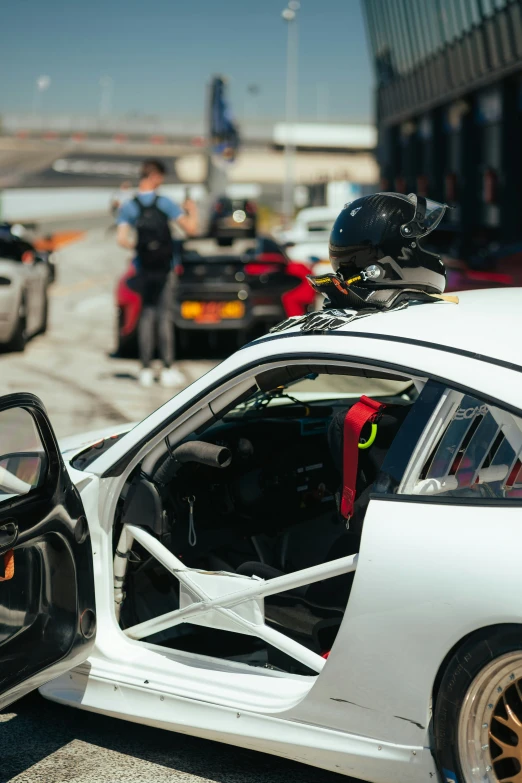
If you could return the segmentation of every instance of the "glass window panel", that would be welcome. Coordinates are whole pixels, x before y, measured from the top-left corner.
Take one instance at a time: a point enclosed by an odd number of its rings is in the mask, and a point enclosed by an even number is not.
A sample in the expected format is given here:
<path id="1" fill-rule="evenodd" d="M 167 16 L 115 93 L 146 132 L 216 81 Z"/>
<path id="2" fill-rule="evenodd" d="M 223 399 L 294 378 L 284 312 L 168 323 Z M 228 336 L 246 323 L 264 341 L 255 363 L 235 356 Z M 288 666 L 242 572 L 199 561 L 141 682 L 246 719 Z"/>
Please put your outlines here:
<path id="1" fill-rule="evenodd" d="M 482 7 L 483 13 L 486 16 L 490 16 L 494 13 L 495 9 L 493 4 L 493 0 L 481 0 Z"/>
<path id="2" fill-rule="evenodd" d="M 390 28 L 393 34 L 394 46 L 396 54 L 397 69 L 401 74 L 406 72 L 408 68 L 408 58 L 401 25 L 401 21 L 398 14 L 398 0 L 389 0 L 389 2 L 384 4 L 387 8 L 388 15 L 390 22 Z"/>
<path id="3" fill-rule="evenodd" d="M 469 430 L 476 415 L 476 411 L 471 418 L 462 418 L 452 421 L 448 426 L 446 431 L 442 437 L 429 468 L 426 473 L 426 478 L 438 478 L 446 476 L 449 472 L 464 439 Z M 475 406 L 473 397 L 467 395 L 462 400 L 460 409 L 465 410 L 475 410 Z"/>
<path id="4" fill-rule="evenodd" d="M 451 497 L 520 499 L 522 495 L 522 420 L 470 395 L 464 395 L 451 415 L 450 419 L 425 462 L 417 467 L 417 474 L 405 490 L 416 495 L 430 495 L 438 497 Z M 429 422 L 425 432 L 431 432 Z M 450 391 L 449 402 L 455 393 Z"/>
<path id="5" fill-rule="evenodd" d="M 402 8 L 403 19 L 407 20 L 404 26 L 404 30 L 410 54 L 410 66 L 414 66 L 418 60 L 419 55 L 417 49 L 417 38 L 414 29 L 414 19 L 412 10 L 410 0 L 400 0 Z"/>
<path id="6" fill-rule="evenodd" d="M 489 410 L 482 418 L 471 439 L 463 453 L 455 473 L 459 489 L 460 488 L 473 486 L 481 468 L 485 461 L 492 447 L 499 430 L 499 426 Z"/>
<path id="7" fill-rule="evenodd" d="M 402 38 L 402 42 L 405 58 L 405 62 L 406 70 L 410 70 L 413 66 L 414 60 L 409 33 L 409 20 L 404 7 L 404 0 L 395 0 L 399 32 Z"/>
<path id="8" fill-rule="evenodd" d="M 458 21 L 457 23 L 459 27 L 461 35 L 467 32 L 471 29 L 472 23 L 471 17 L 469 11 L 467 0 L 455 0 L 455 11 Z"/>
<path id="9" fill-rule="evenodd" d="M 27 410 L 20 408 L 11 408 L 0 412 L 0 501 L 10 499 L 14 496 L 26 494 L 38 485 L 45 462 L 45 453 L 35 421 L 32 416 Z"/>
<path id="10" fill-rule="evenodd" d="M 420 3 L 410 0 L 410 6 L 413 24 L 413 29 L 414 29 L 417 41 L 418 52 L 417 56 L 419 61 L 425 60 L 428 56 L 430 52 L 430 46 L 426 34 L 426 21 L 422 13 L 422 7 Z"/>
<path id="11" fill-rule="evenodd" d="M 376 8 L 376 14 L 381 16 L 381 20 L 383 27 L 383 37 L 385 53 L 388 58 L 391 68 L 394 73 L 400 72 L 400 57 L 398 43 L 394 25 L 390 11 L 389 3 L 385 3 Z"/>
<path id="12" fill-rule="evenodd" d="M 468 11 L 472 26 L 473 25 L 479 25 L 481 21 L 481 13 L 480 11 L 479 0 L 466 0 L 468 8 Z"/>
<path id="13" fill-rule="evenodd" d="M 457 26 L 455 13 L 454 0 L 439 0 L 439 4 L 442 23 L 444 31 L 444 36 L 445 42 L 451 42 L 460 34 Z"/>
<path id="14" fill-rule="evenodd" d="M 364 4 L 364 8 L 366 23 L 369 35 L 373 55 L 375 59 L 378 59 L 381 53 L 381 48 L 382 48 L 379 31 L 374 15 L 373 3 L 372 0 L 367 0 Z"/>
<path id="15" fill-rule="evenodd" d="M 437 11 L 433 4 L 429 4 L 425 7 L 422 7 L 422 23 L 428 47 L 428 54 L 433 54 L 437 49 L 439 45 Z"/>

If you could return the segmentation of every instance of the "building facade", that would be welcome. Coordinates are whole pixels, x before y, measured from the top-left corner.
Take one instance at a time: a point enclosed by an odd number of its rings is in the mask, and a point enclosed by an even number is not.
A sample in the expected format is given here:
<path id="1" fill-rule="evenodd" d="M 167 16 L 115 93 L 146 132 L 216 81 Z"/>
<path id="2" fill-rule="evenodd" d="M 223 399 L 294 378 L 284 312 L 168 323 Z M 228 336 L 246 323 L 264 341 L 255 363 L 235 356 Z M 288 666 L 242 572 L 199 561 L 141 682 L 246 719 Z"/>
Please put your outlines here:
<path id="1" fill-rule="evenodd" d="M 368 31 L 376 69 L 377 89 L 378 158 L 381 171 L 381 189 L 419 193 L 454 205 L 445 221 L 445 242 L 450 242 L 463 254 L 494 240 L 507 243 L 522 241 L 522 0 L 363 0 Z"/>

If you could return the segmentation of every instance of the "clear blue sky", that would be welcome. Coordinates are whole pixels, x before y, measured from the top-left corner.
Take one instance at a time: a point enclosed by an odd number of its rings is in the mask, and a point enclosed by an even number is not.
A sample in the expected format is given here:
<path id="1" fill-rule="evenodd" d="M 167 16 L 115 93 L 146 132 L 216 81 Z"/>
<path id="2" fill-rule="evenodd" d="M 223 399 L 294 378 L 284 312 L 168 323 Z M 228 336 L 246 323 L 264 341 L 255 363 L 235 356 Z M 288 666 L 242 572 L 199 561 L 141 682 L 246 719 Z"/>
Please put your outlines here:
<path id="1" fill-rule="evenodd" d="M 196 116 L 203 111 L 206 84 L 213 73 L 229 76 L 232 105 L 236 116 L 251 112 L 280 119 L 284 114 L 286 43 L 286 23 L 280 18 L 285 0 L 68 0 L 18 0 L 3 5 L 2 16 L 0 111 L 30 109 L 37 76 L 47 73 L 53 82 L 43 97 L 44 110 L 97 113 L 100 100 L 99 78 L 109 74 L 114 80 L 113 111 Z M 369 121 L 373 113 L 373 76 L 360 0 L 302 0 L 299 14 L 300 64 L 299 114 L 311 119 L 326 111 L 330 120 Z M 256 99 L 248 98 L 247 85 L 258 84 L 261 92 Z"/>

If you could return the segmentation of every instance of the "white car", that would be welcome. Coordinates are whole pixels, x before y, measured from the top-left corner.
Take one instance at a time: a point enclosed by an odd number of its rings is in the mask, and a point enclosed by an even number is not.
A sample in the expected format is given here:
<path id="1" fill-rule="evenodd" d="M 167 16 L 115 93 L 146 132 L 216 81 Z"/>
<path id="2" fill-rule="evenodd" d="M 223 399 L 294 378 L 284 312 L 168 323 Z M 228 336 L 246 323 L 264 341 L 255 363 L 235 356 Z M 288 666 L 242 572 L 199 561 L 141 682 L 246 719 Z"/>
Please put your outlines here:
<path id="1" fill-rule="evenodd" d="M 30 244 L 14 235 L 7 229 L 0 228 L 0 347 L 10 350 L 23 351 L 28 338 L 46 332 L 48 313 L 48 287 L 52 280 L 51 267 L 46 254 L 38 254 Z"/>
<path id="2" fill-rule="evenodd" d="M 329 250 L 328 245 L 331 229 L 339 213 L 338 209 L 325 206 L 306 208 L 300 211 L 297 215 L 293 225 L 289 230 L 279 232 L 276 237 L 284 243 L 287 254 L 292 260 L 307 263 L 310 267 L 314 275 L 321 275 L 332 271 L 329 259 Z"/>
<path id="3" fill-rule="evenodd" d="M 286 242 L 291 242 L 296 244 L 305 242 L 324 243 L 327 245 L 332 227 L 339 213 L 339 209 L 335 209 L 327 206 L 321 206 L 317 207 L 310 207 L 302 209 L 297 215 L 291 228 L 285 231 L 280 231 L 277 235 L 278 240 Z"/>
<path id="4" fill-rule="evenodd" d="M 349 311 L 329 311 L 293 318 L 224 361 L 137 425 L 92 443 L 81 437 L 60 454 L 42 403 L 29 393 L 0 398 L 0 554 L 4 554 L 5 579 L 0 586 L 1 707 L 37 686 L 45 697 L 70 706 L 279 755 L 357 778 L 382 783 L 520 781 L 522 752 L 522 365 L 514 348 L 522 323 L 519 289 L 462 293 L 459 305 L 441 301 L 360 317 Z"/>

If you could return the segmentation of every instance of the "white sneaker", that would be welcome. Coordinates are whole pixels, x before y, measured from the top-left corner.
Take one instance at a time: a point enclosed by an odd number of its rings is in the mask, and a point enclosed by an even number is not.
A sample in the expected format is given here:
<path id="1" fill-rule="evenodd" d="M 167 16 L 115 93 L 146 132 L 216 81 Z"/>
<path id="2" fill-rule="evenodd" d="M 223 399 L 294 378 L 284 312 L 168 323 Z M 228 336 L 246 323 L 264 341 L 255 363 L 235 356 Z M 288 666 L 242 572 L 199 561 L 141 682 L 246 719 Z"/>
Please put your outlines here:
<path id="1" fill-rule="evenodd" d="M 162 387 L 168 388 L 186 386 L 186 380 L 183 374 L 174 367 L 169 368 L 163 368 L 160 375 L 160 383 Z"/>
<path id="2" fill-rule="evenodd" d="M 139 378 L 139 382 L 142 387 L 149 388 L 153 386 L 154 382 L 154 374 L 152 368 L 144 368 L 140 370 Z"/>

